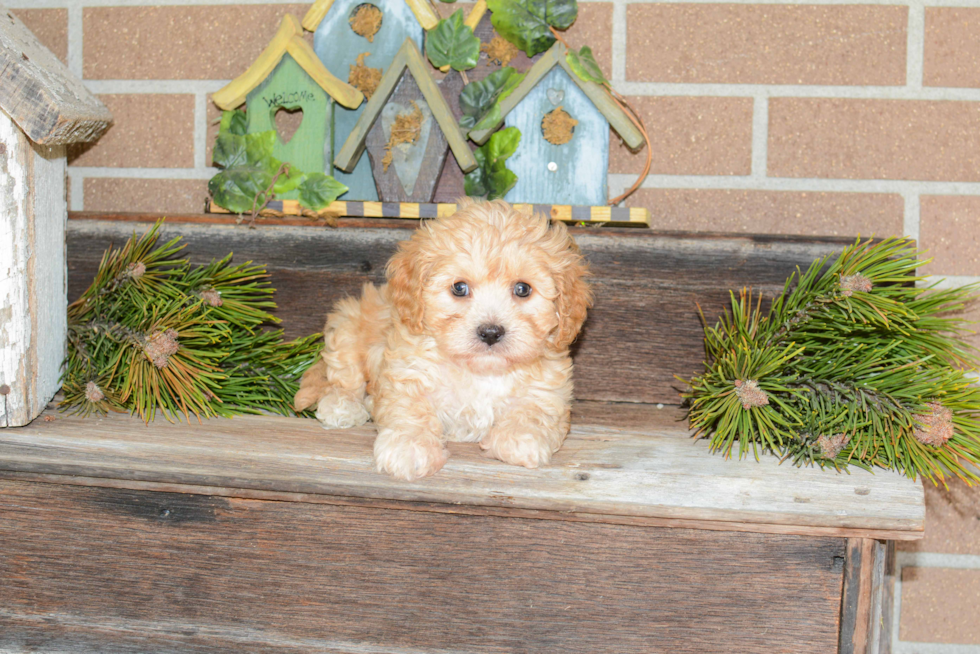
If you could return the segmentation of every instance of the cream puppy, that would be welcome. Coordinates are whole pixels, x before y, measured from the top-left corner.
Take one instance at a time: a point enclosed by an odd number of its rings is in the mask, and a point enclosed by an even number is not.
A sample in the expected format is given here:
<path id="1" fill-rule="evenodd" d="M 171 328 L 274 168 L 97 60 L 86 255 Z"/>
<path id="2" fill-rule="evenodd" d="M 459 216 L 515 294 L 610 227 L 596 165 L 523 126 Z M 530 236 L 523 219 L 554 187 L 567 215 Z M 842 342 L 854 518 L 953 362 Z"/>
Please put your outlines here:
<path id="1" fill-rule="evenodd" d="M 582 326 L 592 299 L 585 264 L 564 224 L 516 211 L 504 201 L 479 203 L 464 202 L 453 216 L 425 222 L 388 262 L 387 285 L 365 284 L 361 298 L 340 300 L 326 321 L 323 357 L 305 373 L 294 402 L 297 411 L 316 405 L 316 416 L 326 428 L 346 428 L 374 420 L 379 430 L 373 449 L 378 470 L 411 481 L 437 472 L 448 459 L 445 441 L 477 442 L 490 456 L 531 469 L 548 463 L 569 432 L 573 366 L 568 349 Z"/>

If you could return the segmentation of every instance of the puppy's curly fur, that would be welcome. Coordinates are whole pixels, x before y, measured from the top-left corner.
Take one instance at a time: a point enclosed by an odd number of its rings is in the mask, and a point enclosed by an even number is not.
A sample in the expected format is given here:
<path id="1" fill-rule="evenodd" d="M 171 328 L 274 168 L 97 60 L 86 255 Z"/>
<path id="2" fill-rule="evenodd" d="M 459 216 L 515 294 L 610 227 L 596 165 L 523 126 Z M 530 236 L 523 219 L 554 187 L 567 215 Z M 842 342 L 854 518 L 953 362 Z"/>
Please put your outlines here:
<path id="1" fill-rule="evenodd" d="M 323 357 L 304 375 L 294 403 L 297 411 L 316 405 L 316 415 L 326 428 L 344 428 L 375 420 L 379 429 L 373 452 L 378 470 L 411 481 L 437 472 L 448 459 L 445 441 L 478 442 L 488 454 L 509 463 L 534 468 L 548 463 L 568 435 L 572 394 L 572 363 L 568 349 L 582 326 L 592 301 L 585 264 L 565 226 L 544 217 L 519 212 L 503 201 L 485 203 L 464 202 L 453 216 L 424 223 L 388 262 L 386 285 L 365 284 L 361 298 L 341 300 L 327 319 Z"/>

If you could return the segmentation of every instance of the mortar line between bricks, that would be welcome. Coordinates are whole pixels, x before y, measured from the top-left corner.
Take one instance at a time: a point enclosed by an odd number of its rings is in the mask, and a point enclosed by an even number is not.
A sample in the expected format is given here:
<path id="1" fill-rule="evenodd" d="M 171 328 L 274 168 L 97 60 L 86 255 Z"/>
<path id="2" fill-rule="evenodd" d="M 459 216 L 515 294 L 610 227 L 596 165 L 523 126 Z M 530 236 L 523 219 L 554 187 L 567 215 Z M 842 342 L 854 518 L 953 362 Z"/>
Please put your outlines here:
<path id="1" fill-rule="evenodd" d="M 923 85 L 925 30 L 925 8 L 919 3 L 913 3 L 909 5 L 907 31 L 907 47 L 906 58 L 907 64 L 906 81 L 908 88 L 917 90 L 922 89 Z"/>
<path id="2" fill-rule="evenodd" d="M 84 211 L 84 183 L 85 177 L 75 169 L 68 167 L 68 177 L 70 181 L 70 191 L 69 206 L 72 211 Z"/>
<path id="3" fill-rule="evenodd" d="M 208 95 L 218 90 L 227 84 L 230 80 L 85 80 L 84 82 L 89 91 L 95 94 L 204 94 Z"/>
<path id="4" fill-rule="evenodd" d="M 749 176 L 666 175 L 652 174 L 644 181 L 642 188 L 657 189 L 751 190 L 774 191 L 822 192 L 883 193 L 905 195 L 913 193 L 919 195 L 980 195 L 980 182 L 911 181 L 897 180 L 841 179 L 767 177 L 759 179 Z M 633 179 L 634 175 L 618 173 L 609 175 L 610 183 L 621 183 L 620 178 Z"/>
<path id="5" fill-rule="evenodd" d="M 83 33 L 83 14 L 81 6 L 70 6 L 67 10 L 67 64 L 70 71 L 80 79 L 83 77 L 83 46 L 84 42 Z"/>
<path id="6" fill-rule="evenodd" d="M 948 289 L 961 287 L 970 284 L 980 284 L 980 276 L 961 276 L 934 274 L 922 282 L 920 282 L 916 285 L 923 287 L 928 287 L 933 286 L 938 289 Z"/>
<path id="7" fill-rule="evenodd" d="M 903 86 L 847 86 L 813 85 L 749 84 L 648 82 L 627 81 L 612 84 L 622 95 L 737 97 L 756 97 L 764 94 L 770 98 L 816 98 L 839 99 L 897 100 L 956 101 L 980 102 L 980 88 L 926 87 L 914 89 Z"/>
<path id="8" fill-rule="evenodd" d="M 627 2 L 623 0 L 614 0 L 613 4 L 612 27 L 612 73 L 611 81 L 616 83 L 625 82 L 628 56 L 627 51 L 628 26 L 627 17 Z"/>
<path id="9" fill-rule="evenodd" d="M 86 178 L 124 178 L 139 179 L 208 180 L 218 172 L 217 168 L 206 167 L 202 168 L 123 168 L 101 167 L 76 167 L 68 166 L 69 174 L 73 175 L 73 187 L 74 185 L 74 176 L 80 176 Z"/>
<path id="10" fill-rule="evenodd" d="M 898 551 L 896 561 L 898 567 L 944 568 L 980 570 L 980 555 L 970 555 L 938 553 Z"/>
<path id="11" fill-rule="evenodd" d="M 760 180 L 767 177 L 768 135 L 769 118 L 768 109 L 768 96 L 762 95 L 754 98 L 753 107 L 753 115 L 751 165 L 751 177 Z"/>
<path id="12" fill-rule="evenodd" d="M 980 654 L 980 645 L 969 645 L 953 644 L 909 642 L 903 641 L 893 640 L 892 654 Z"/>
<path id="13" fill-rule="evenodd" d="M 904 235 L 917 241 L 920 241 L 920 199 L 917 193 L 912 192 L 904 194 L 904 202 L 903 231 Z"/>
<path id="14" fill-rule="evenodd" d="M 952 101 L 980 102 L 980 89 L 933 87 L 914 89 L 900 86 L 890 87 L 798 85 L 730 84 L 712 83 L 702 84 L 614 81 L 612 86 L 623 95 L 644 96 L 744 97 L 897 100 Z M 168 94 L 213 93 L 227 84 L 231 80 L 94 80 L 85 80 L 86 87 L 92 92 L 98 94 L 126 93 L 133 94 Z"/>
<path id="15" fill-rule="evenodd" d="M 193 137 L 194 149 L 194 165 L 195 169 L 202 169 L 207 168 L 206 160 L 207 142 L 207 110 L 208 94 L 199 92 L 195 95 L 194 114 L 194 133 Z"/>

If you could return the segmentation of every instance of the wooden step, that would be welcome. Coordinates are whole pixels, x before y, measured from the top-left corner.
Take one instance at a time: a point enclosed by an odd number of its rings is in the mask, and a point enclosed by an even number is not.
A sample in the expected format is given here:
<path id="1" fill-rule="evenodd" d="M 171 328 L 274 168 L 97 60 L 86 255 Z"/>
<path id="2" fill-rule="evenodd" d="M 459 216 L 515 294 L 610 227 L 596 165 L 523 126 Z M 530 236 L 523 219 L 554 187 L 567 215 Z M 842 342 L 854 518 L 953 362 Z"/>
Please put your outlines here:
<path id="1" fill-rule="evenodd" d="M 678 408 L 631 407 L 632 416 L 614 426 L 615 405 L 586 402 L 577 404 L 570 436 L 550 466 L 532 471 L 483 457 L 476 444 L 450 444 L 452 455 L 446 467 L 435 476 L 416 482 L 402 482 L 374 471 L 372 456 L 374 426 L 326 432 L 315 420 L 266 416 L 173 423 L 160 419 L 148 425 L 128 415 L 82 418 L 47 412 L 54 420 L 39 419 L 23 429 L 0 431 L 0 476 L 74 484 L 196 493 L 206 495 L 384 507 L 425 511 L 736 531 L 891 539 L 920 539 L 925 517 L 922 485 L 889 471 L 867 472 L 853 467 L 847 474 L 782 464 L 774 457 L 730 459 L 709 452 L 705 442 L 692 440 Z"/>

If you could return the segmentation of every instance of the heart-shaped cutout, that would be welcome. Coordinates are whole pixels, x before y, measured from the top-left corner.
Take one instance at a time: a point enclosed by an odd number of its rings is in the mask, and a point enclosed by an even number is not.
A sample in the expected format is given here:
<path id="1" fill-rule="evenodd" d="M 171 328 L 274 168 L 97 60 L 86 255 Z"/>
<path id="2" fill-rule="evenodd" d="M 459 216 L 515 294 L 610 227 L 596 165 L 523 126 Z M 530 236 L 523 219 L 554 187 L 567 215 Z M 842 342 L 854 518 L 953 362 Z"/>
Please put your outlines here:
<path id="1" fill-rule="evenodd" d="M 565 93 L 564 94 L 564 90 L 560 89 L 551 88 L 547 90 L 547 97 L 549 101 L 552 105 L 557 107 L 559 105 L 563 102 Z"/>
<path id="2" fill-rule="evenodd" d="M 291 108 L 280 107 L 276 112 L 274 116 L 274 122 L 277 133 L 282 143 L 287 144 L 294 137 L 302 122 L 303 118 L 303 111 L 301 107 Z"/>

